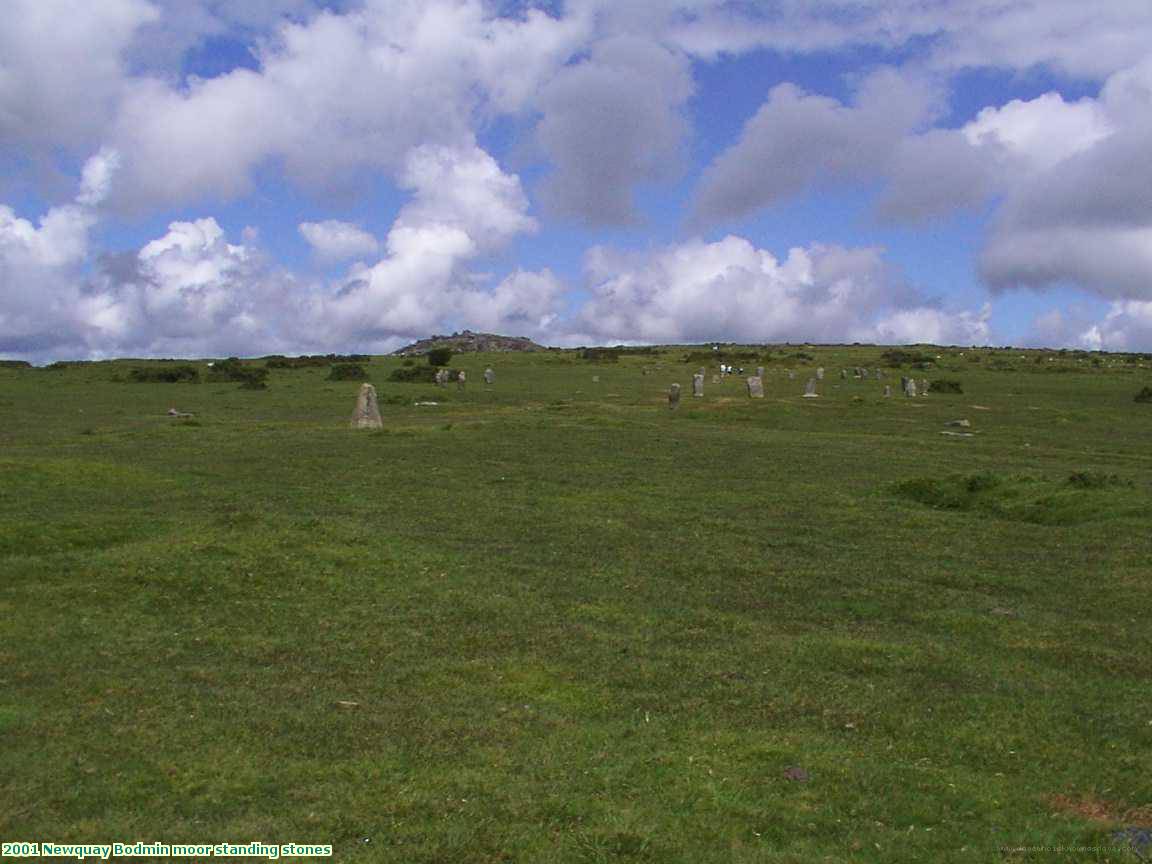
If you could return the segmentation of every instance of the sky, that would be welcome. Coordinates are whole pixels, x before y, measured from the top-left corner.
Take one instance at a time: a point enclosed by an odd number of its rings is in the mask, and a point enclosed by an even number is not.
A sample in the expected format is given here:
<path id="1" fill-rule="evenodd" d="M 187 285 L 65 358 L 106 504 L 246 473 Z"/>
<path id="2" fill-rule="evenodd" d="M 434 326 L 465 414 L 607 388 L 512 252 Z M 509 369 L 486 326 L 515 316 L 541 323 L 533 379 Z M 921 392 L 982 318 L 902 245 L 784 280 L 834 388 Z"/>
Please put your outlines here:
<path id="1" fill-rule="evenodd" d="M 7 0 L 0 24 L 0 357 L 32 360 L 388 352 L 418 338 L 465 329 L 523 336 L 556 346 L 722 342 L 919 343 L 1152 351 L 1152 3 L 1143 0 L 459 0 Z"/>

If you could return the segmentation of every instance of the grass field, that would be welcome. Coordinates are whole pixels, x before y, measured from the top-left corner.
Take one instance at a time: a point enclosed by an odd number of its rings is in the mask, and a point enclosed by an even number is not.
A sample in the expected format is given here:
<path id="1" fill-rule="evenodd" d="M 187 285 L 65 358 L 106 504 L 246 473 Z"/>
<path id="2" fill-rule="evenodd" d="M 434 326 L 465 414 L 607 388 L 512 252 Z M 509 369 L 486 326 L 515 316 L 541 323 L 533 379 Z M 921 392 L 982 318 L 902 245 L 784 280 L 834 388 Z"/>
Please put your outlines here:
<path id="1" fill-rule="evenodd" d="M 455 356 L 468 390 L 386 381 L 400 358 L 374 358 L 366 367 L 382 398 L 383 432 L 348 429 L 359 382 L 327 380 L 327 368 L 271 371 L 266 391 L 230 383 L 129 383 L 131 361 L 0 372 L 0 841 L 332 844 L 336 860 L 415 862 L 789 862 L 1137 861 L 1138 828 L 1152 825 L 1152 406 L 1132 399 L 1152 379 L 1149 358 L 946 349 L 930 371 L 889 368 L 884 382 L 839 378 L 840 367 L 879 365 L 880 347 L 775 348 L 743 366 L 767 365 L 765 400 L 751 400 L 733 378 L 692 399 L 690 347 L 591 363 L 574 352 Z M 963 393 L 899 394 L 899 375 L 961 381 Z M 828 368 L 819 399 L 799 398 L 817 364 Z M 685 389 L 680 409 L 669 411 L 664 393 L 674 380 Z"/>

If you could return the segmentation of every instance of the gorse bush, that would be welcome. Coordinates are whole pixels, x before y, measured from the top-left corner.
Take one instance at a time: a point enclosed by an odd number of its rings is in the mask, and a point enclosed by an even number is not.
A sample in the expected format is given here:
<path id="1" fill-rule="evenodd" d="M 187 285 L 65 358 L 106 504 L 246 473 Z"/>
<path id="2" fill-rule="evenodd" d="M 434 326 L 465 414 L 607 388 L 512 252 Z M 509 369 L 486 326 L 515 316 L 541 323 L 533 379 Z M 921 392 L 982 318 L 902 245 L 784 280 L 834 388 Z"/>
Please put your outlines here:
<path id="1" fill-rule="evenodd" d="M 391 382 L 404 383 L 435 383 L 435 375 L 438 370 L 431 366 L 403 366 L 393 370 L 389 375 L 387 380 Z"/>
<path id="2" fill-rule="evenodd" d="M 308 355 L 296 357 L 286 357 L 282 355 L 271 355 L 265 358 L 267 367 L 271 369 L 292 369 L 322 367 L 329 366 L 335 363 L 362 363 L 367 362 L 371 359 L 369 355 L 352 354 L 348 355 L 328 354 L 326 355 Z"/>
<path id="3" fill-rule="evenodd" d="M 209 380 L 215 382 L 239 382 L 243 389 L 265 390 L 267 386 L 266 380 L 270 371 L 265 367 L 246 365 L 236 357 L 232 357 L 216 362 L 209 373 Z"/>
<path id="4" fill-rule="evenodd" d="M 898 367 L 906 365 L 911 365 L 920 368 L 925 368 L 933 363 L 935 358 L 922 352 L 899 349 L 889 349 L 881 354 L 881 359 L 888 367 Z"/>
<path id="5" fill-rule="evenodd" d="M 452 349 L 447 348 L 437 348 L 429 351 L 426 356 L 429 365 L 433 367 L 442 366 L 446 366 L 450 361 L 453 355 Z"/>
<path id="6" fill-rule="evenodd" d="M 180 365 L 178 366 L 156 367 L 136 367 L 130 370 L 128 376 L 130 381 L 138 383 L 198 383 L 200 379 L 199 370 L 193 365 Z"/>
<path id="7" fill-rule="evenodd" d="M 1134 398 L 1134 401 L 1138 403 L 1152 403 L 1152 386 L 1145 386 L 1138 392 Z"/>
<path id="8" fill-rule="evenodd" d="M 362 366 L 358 364 L 333 364 L 327 380 L 335 381 L 358 380 L 364 380 L 368 377 L 366 372 Z"/>
<path id="9" fill-rule="evenodd" d="M 964 392 L 961 382 L 953 379 L 937 379 L 930 381 L 929 392 L 940 393 L 948 393 L 961 394 Z"/>

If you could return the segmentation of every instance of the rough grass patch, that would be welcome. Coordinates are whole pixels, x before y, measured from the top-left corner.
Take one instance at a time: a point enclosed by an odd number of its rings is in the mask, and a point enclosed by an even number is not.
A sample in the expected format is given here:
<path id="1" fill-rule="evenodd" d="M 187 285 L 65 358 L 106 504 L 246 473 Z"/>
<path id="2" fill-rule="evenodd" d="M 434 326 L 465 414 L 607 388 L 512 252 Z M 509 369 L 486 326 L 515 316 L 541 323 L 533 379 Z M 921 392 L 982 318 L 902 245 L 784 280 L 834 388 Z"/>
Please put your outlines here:
<path id="1" fill-rule="evenodd" d="M 362 380 L 366 380 L 368 376 L 366 370 L 359 364 L 332 364 L 327 380 L 334 381 Z"/>
<path id="2" fill-rule="evenodd" d="M 939 510 L 977 513 L 1003 519 L 1045 525 L 1067 525 L 1139 514 L 1149 510 L 1147 495 L 1116 477 L 1079 472 L 1061 483 L 1024 475 L 1001 475 L 985 472 L 968 475 L 954 474 L 941 477 L 923 477 L 897 483 L 892 487 L 895 495 Z"/>
<path id="3" fill-rule="evenodd" d="M 963 387 L 960 381 L 953 379 L 936 379 L 929 382 L 929 392 L 938 393 L 944 393 L 963 394 Z"/>
<path id="4" fill-rule="evenodd" d="M 158 367 L 136 367 L 131 369 L 128 376 L 130 381 L 137 383 L 198 383 L 200 379 L 199 370 L 193 365 L 181 365 L 180 366 Z"/>
<path id="5" fill-rule="evenodd" d="M 1134 396 L 1134 401 L 1138 403 L 1152 403 L 1152 386 L 1145 386 Z"/>

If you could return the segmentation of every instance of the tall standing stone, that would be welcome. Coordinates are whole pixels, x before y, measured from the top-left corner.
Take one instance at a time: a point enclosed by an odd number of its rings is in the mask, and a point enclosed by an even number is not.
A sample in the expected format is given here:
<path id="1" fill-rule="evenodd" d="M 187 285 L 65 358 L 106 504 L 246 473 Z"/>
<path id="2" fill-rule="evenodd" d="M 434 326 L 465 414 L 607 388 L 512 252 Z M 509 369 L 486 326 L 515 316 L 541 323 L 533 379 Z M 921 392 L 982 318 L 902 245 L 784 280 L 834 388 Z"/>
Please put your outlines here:
<path id="1" fill-rule="evenodd" d="M 698 373 L 693 376 L 693 397 L 704 397 L 704 373 Z"/>
<path id="2" fill-rule="evenodd" d="M 908 397 L 917 397 L 917 386 L 914 379 L 908 378 L 905 390 L 905 395 Z"/>
<path id="3" fill-rule="evenodd" d="M 674 410 L 678 407 L 680 400 L 680 386 L 678 383 L 674 383 L 669 387 L 668 396 L 669 410 Z"/>
<path id="4" fill-rule="evenodd" d="M 824 376 L 824 368 L 819 366 L 816 370 L 816 380 L 823 380 Z"/>
<path id="5" fill-rule="evenodd" d="M 922 379 L 920 383 L 921 386 L 920 395 L 925 396 L 928 394 L 929 388 L 929 383 L 927 379 Z"/>
<path id="6" fill-rule="evenodd" d="M 458 390 L 465 390 L 466 380 L 466 374 L 464 370 L 459 370 L 457 377 Z"/>
<path id="7" fill-rule="evenodd" d="M 818 398 L 819 394 L 816 392 L 817 384 L 817 379 L 811 377 L 807 382 L 805 392 L 803 395 L 804 398 Z"/>
<path id="8" fill-rule="evenodd" d="M 747 382 L 748 394 L 750 398 L 764 398 L 763 382 L 761 377 L 757 376 L 752 376 L 747 378 Z"/>
<path id="9" fill-rule="evenodd" d="M 884 398 L 890 398 L 892 395 L 892 390 L 891 385 L 885 385 L 884 390 Z"/>
<path id="10" fill-rule="evenodd" d="M 361 387 L 357 399 L 354 413 L 350 424 L 352 428 L 378 429 L 383 427 L 382 420 L 379 412 L 377 394 L 373 384 L 363 383 Z"/>
<path id="11" fill-rule="evenodd" d="M 495 374 L 493 369 L 489 367 L 490 368 L 486 368 L 483 374 L 484 380 L 487 385 L 493 385 L 495 378 Z"/>

